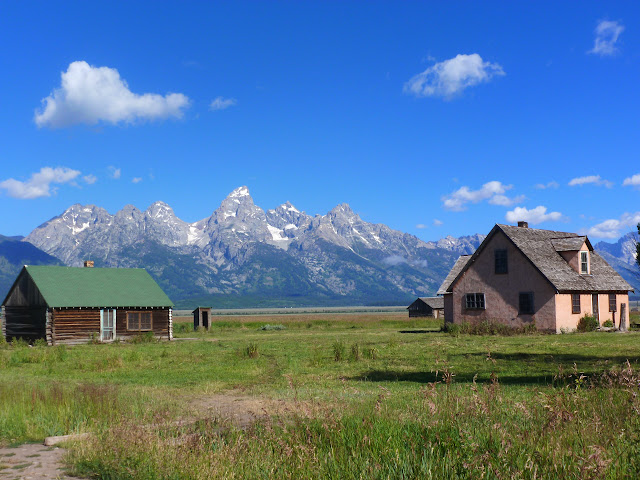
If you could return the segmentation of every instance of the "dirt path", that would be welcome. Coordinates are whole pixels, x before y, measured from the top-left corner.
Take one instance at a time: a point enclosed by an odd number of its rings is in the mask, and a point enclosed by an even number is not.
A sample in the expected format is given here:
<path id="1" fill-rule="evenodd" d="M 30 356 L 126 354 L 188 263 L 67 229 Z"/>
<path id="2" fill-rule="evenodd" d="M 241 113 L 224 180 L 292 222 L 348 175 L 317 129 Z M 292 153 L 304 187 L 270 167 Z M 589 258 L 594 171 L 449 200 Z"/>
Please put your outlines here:
<path id="1" fill-rule="evenodd" d="M 312 410 L 308 405 L 289 401 L 249 396 L 232 393 L 230 394 L 211 394 L 189 399 L 196 417 L 216 417 L 240 428 L 246 428 L 255 422 L 266 418 L 272 415 L 286 415 L 295 412 L 304 414 Z M 13 448 L 0 448 L 0 480 L 47 479 L 72 480 L 77 478 L 65 475 L 62 460 L 66 449 L 57 447 L 49 447 L 39 444 L 26 444 Z M 182 422 L 190 420 L 184 418 Z"/>
<path id="2" fill-rule="evenodd" d="M 62 459 L 65 453 L 65 449 L 56 447 L 48 447 L 38 444 L 27 444 L 12 448 L 0 448 L 0 479 L 21 479 L 50 479 L 69 480 L 77 478 L 64 475 Z"/>

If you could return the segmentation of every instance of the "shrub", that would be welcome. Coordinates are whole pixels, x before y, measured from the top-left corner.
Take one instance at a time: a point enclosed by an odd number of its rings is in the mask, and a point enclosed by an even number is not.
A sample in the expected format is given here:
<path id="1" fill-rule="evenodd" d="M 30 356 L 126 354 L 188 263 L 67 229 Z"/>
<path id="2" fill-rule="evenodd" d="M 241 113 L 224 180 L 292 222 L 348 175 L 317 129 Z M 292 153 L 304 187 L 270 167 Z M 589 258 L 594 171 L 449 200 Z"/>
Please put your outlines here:
<path id="1" fill-rule="evenodd" d="M 354 361 L 359 361 L 361 357 L 361 355 L 360 348 L 358 343 L 354 343 L 351 348 L 351 359 Z"/>
<path id="2" fill-rule="evenodd" d="M 141 334 L 133 336 L 130 341 L 135 344 L 154 343 L 158 342 L 158 340 L 153 333 L 154 332 L 146 332 Z"/>
<path id="3" fill-rule="evenodd" d="M 341 361 L 345 359 L 345 353 L 346 351 L 344 343 L 341 341 L 335 341 L 332 346 L 335 361 Z"/>
<path id="4" fill-rule="evenodd" d="M 603 324 L 603 327 L 611 328 L 614 327 L 612 320 L 608 319 L 610 320 L 606 320 Z"/>
<path id="5" fill-rule="evenodd" d="M 259 355 L 258 349 L 258 345 L 254 343 L 249 343 L 245 349 L 245 353 L 247 357 L 252 358 L 257 358 Z"/>
<path id="6" fill-rule="evenodd" d="M 577 330 L 580 332 L 586 332 L 595 331 L 599 326 L 598 320 L 594 316 L 588 315 L 584 315 L 579 321 L 577 325 Z"/>
<path id="7" fill-rule="evenodd" d="M 453 336 L 457 336 L 461 334 L 476 335 L 498 335 L 502 336 L 525 335 L 529 335 L 537 333 L 535 322 L 530 323 L 526 325 L 518 327 L 510 326 L 496 321 L 488 320 L 478 322 L 457 324 L 449 323 L 444 324 L 444 331 Z"/>
<path id="8" fill-rule="evenodd" d="M 178 323 L 174 323 L 173 326 L 173 333 L 188 333 L 194 331 L 194 327 L 193 327 L 192 323 L 186 322 L 182 322 Z"/>
<path id="9" fill-rule="evenodd" d="M 33 345 L 35 346 L 33 347 L 44 347 L 48 346 L 47 340 L 45 339 L 40 338 L 35 340 Z"/>

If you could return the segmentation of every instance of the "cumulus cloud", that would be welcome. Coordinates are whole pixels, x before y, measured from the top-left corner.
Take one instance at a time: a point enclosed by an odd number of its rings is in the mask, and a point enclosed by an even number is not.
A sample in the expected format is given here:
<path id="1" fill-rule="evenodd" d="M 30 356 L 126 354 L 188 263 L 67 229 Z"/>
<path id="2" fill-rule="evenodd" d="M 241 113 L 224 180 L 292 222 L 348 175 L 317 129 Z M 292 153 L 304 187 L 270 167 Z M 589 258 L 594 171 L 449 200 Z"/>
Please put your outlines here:
<path id="1" fill-rule="evenodd" d="M 418 229 L 423 229 L 427 228 L 427 225 L 420 223 L 421 224 L 417 224 L 416 227 Z"/>
<path id="2" fill-rule="evenodd" d="M 113 166 L 109 166 L 108 168 L 109 168 L 111 178 L 115 179 L 119 179 L 121 176 L 121 169 Z"/>
<path id="3" fill-rule="evenodd" d="M 141 182 L 143 180 L 142 177 L 135 177 L 133 178 L 132 179 L 132 183 L 136 184 Z"/>
<path id="4" fill-rule="evenodd" d="M 403 89 L 404 93 L 420 97 L 441 97 L 450 98 L 467 88 L 490 80 L 494 77 L 505 75 L 502 67 L 498 64 L 483 61 L 480 55 L 475 53 L 470 55 L 460 54 L 453 58 L 437 63 L 416 75 L 406 82 Z"/>
<path id="5" fill-rule="evenodd" d="M 95 183 L 97 181 L 97 177 L 95 175 L 91 174 L 87 175 L 82 177 L 85 182 L 86 183 L 90 185 Z"/>
<path id="6" fill-rule="evenodd" d="M 613 185 L 613 182 L 609 181 L 605 179 L 602 179 L 600 175 L 592 175 L 590 176 L 586 176 L 573 178 L 568 184 L 570 186 L 580 186 L 588 184 L 593 184 L 599 186 L 604 186 L 610 189 Z"/>
<path id="7" fill-rule="evenodd" d="M 632 176 L 624 179 L 623 184 L 623 186 L 629 186 L 640 187 L 640 174 L 636 174 Z"/>
<path id="8" fill-rule="evenodd" d="M 561 212 L 551 212 L 547 213 L 547 208 L 543 206 L 538 206 L 530 210 L 524 207 L 517 207 L 513 210 L 507 212 L 505 217 L 508 222 L 513 223 L 520 221 L 525 221 L 531 224 L 537 224 L 549 221 L 558 221 L 563 219 Z"/>
<path id="9" fill-rule="evenodd" d="M 545 184 L 540 183 L 535 185 L 534 186 L 535 189 L 542 189 L 540 190 L 549 189 L 555 189 L 559 188 L 559 184 L 555 181 L 551 181 Z"/>
<path id="10" fill-rule="evenodd" d="M 602 238 L 616 238 L 620 237 L 624 230 L 635 228 L 640 221 L 640 212 L 633 213 L 625 213 L 618 219 L 608 219 L 590 228 L 587 233 L 591 236 Z"/>
<path id="11" fill-rule="evenodd" d="M 472 190 L 468 187 L 464 186 L 449 195 L 442 197 L 443 205 L 445 209 L 455 211 L 460 211 L 464 210 L 467 203 L 478 203 L 484 200 L 488 200 L 492 204 L 496 205 L 509 206 L 524 200 L 524 196 L 518 196 L 511 199 L 503 194 L 513 186 L 511 185 L 505 185 L 498 181 L 491 181 L 486 183 L 479 190 Z"/>
<path id="12" fill-rule="evenodd" d="M 79 176 L 82 172 L 64 167 L 58 167 L 54 168 L 48 167 L 43 167 L 39 172 L 32 174 L 28 180 L 23 182 L 12 178 L 0 182 L 0 189 L 4 189 L 10 197 L 22 199 L 32 199 L 42 197 L 47 197 L 56 192 L 56 188 L 51 184 L 61 184 L 73 182 L 75 178 Z"/>
<path id="13" fill-rule="evenodd" d="M 433 221 L 433 225 L 435 226 L 439 226 L 443 225 L 443 222 L 442 221 L 438 219 L 434 219 Z"/>
<path id="14" fill-rule="evenodd" d="M 586 53 L 601 55 L 599 56 L 611 56 L 618 52 L 616 44 L 620 35 L 624 30 L 625 27 L 617 21 L 600 20 L 595 30 L 594 48 L 590 50 Z"/>
<path id="15" fill-rule="evenodd" d="M 121 78 L 117 70 L 109 67 L 94 67 L 83 61 L 71 62 L 66 72 L 61 72 L 61 85 L 42 101 L 42 110 L 36 110 L 34 120 L 38 127 L 60 128 L 78 124 L 92 125 L 102 122 L 113 124 L 124 123 L 131 123 L 138 121 L 164 119 L 170 117 L 180 118 L 190 102 L 188 97 L 180 93 L 170 93 L 164 96 L 151 93 L 137 94 L 130 91 L 126 81 Z"/>
<path id="16" fill-rule="evenodd" d="M 219 96 L 213 100 L 210 104 L 210 110 L 215 111 L 219 110 L 223 110 L 236 105 L 237 103 L 236 99 L 232 98 L 226 98 Z"/>

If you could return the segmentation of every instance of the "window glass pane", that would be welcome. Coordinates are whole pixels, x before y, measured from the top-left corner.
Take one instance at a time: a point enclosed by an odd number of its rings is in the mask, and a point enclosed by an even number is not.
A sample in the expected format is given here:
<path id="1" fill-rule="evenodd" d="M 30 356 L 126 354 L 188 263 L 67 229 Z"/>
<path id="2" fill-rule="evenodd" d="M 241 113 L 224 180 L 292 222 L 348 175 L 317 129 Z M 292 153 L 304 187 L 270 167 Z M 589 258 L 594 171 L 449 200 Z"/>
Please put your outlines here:
<path id="1" fill-rule="evenodd" d="M 507 249 L 496 249 L 495 252 L 495 274 L 505 274 L 508 272 L 507 263 Z"/>
<path id="2" fill-rule="evenodd" d="M 141 315 L 140 324 L 140 330 L 151 330 L 152 323 L 151 320 L 151 312 L 143 312 L 139 315 Z"/>
<path id="3" fill-rule="evenodd" d="M 137 312 L 128 312 L 127 315 L 127 329 L 130 330 L 139 330 L 139 324 L 140 326 L 139 317 L 139 313 Z"/>

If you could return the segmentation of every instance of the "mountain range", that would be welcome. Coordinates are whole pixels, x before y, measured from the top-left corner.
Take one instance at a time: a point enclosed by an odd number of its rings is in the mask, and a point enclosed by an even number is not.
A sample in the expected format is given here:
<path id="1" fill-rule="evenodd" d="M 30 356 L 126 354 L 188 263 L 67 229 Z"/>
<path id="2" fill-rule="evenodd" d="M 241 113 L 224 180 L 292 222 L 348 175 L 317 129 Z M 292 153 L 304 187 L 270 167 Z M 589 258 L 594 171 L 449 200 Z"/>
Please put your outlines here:
<path id="1" fill-rule="evenodd" d="M 391 229 L 385 225 L 365 222 L 346 204 L 340 204 L 324 215 L 308 215 L 288 202 L 266 211 L 255 204 L 246 186 L 234 190 L 209 217 L 190 224 L 178 218 L 170 206 L 163 202 L 155 202 L 144 211 L 128 204 L 114 215 L 95 205 L 73 205 L 60 215 L 37 227 L 25 239 L 5 239 L 0 242 L 0 269 L 7 278 L 13 278 L 23 263 L 60 263 L 79 267 L 84 260 L 94 260 L 96 266 L 115 267 L 145 267 L 180 308 L 189 308 L 199 304 L 220 307 L 407 304 L 417 296 L 433 295 L 459 255 L 473 253 L 485 237 L 479 234 L 457 238 L 449 236 L 435 242 L 425 242 L 412 235 Z M 635 258 L 628 248 L 634 237 L 630 235 L 615 244 L 600 243 L 595 246 L 627 280 L 634 275 Z M 18 244 L 47 256 L 21 259 L 11 270 L 2 266 L 2 247 L 5 243 L 13 248 Z M 0 283 L 3 290 L 9 286 Z"/>

